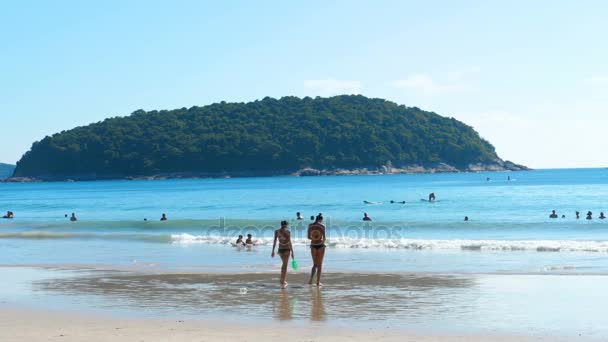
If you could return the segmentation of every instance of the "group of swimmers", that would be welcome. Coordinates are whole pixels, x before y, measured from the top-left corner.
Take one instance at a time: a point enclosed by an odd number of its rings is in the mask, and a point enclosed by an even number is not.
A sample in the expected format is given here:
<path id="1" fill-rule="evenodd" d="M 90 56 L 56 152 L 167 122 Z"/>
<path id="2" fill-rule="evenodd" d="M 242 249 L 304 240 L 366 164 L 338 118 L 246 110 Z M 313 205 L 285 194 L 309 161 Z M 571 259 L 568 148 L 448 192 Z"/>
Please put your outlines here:
<path id="1" fill-rule="evenodd" d="M 549 218 L 554 219 L 555 219 L 559 217 L 555 210 L 552 210 L 551 215 L 550 213 Z M 593 218 L 593 213 L 590 211 L 588 211 L 586 215 L 586 219 L 588 220 L 592 220 Z M 605 212 L 600 212 L 599 219 L 605 219 L 607 218 L 604 213 Z M 576 219 L 580 219 L 580 212 L 578 211 L 575 212 L 576 218 Z M 565 218 L 566 218 L 565 214 L 560 217 Z"/>
<path id="2" fill-rule="evenodd" d="M 320 212 L 309 225 L 307 233 L 307 237 L 310 242 L 311 257 L 313 264 L 311 271 L 309 282 L 311 286 L 316 275 L 316 287 L 322 287 L 321 279 L 322 267 L 326 245 L 325 246 L 326 238 L 325 227 L 323 223 L 323 216 Z M 278 241 L 278 248 L 277 253 L 280 257 L 282 261 L 280 283 L 282 290 L 288 286 L 286 278 L 289 259 L 290 255 L 293 261 L 295 257 L 291 239 L 291 234 L 288 228 L 290 224 L 285 220 L 283 220 L 279 229 L 275 231 L 274 236 L 271 257 L 275 257 L 275 251 Z M 301 213 L 297 213 L 297 217 L 301 217 Z"/>

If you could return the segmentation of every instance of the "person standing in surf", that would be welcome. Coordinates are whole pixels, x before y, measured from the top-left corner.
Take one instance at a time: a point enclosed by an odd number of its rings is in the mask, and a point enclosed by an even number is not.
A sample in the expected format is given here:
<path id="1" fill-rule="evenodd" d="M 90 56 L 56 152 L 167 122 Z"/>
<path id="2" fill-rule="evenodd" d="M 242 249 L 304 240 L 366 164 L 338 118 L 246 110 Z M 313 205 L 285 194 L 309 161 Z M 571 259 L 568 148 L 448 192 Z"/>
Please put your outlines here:
<path id="1" fill-rule="evenodd" d="M 274 238 L 273 246 L 272 250 L 271 257 L 275 257 L 275 248 L 278 240 L 279 243 L 278 254 L 282 260 L 281 274 L 280 283 L 282 289 L 285 289 L 288 285 L 286 281 L 286 274 L 288 266 L 289 257 L 291 253 L 292 260 L 294 257 L 294 253 L 291 241 L 290 232 L 288 229 L 288 222 L 284 220 L 281 223 L 281 228 L 275 231 Z"/>
<path id="2" fill-rule="evenodd" d="M 323 217 L 320 212 L 315 219 L 314 223 L 310 224 L 308 230 L 308 238 L 310 241 L 311 254 L 313 263 L 309 284 L 313 284 L 313 279 L 316 272 L 316 283 L 317 287 L 323 286 L 320 282 L 321 278 L 322 268 L 326 245 L 325 244 L 326 240 L 325 227 L 323 224 Z"/>

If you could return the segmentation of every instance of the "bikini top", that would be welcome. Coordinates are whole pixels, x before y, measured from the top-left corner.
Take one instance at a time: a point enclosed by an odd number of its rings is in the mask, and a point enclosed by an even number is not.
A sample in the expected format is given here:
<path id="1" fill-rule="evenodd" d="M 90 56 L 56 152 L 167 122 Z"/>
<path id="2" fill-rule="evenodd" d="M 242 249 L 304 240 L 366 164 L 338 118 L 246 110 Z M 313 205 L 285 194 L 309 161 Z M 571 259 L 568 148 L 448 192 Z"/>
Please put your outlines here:
<path id="1" fill-rule="evenodd" d="M 318 223 L 314 223 L 309 226 L 310 234 L 311 245 L 319 245 L 323 244 L 323 233 L 325 229 L 325 228 L 322 224 Z"/>

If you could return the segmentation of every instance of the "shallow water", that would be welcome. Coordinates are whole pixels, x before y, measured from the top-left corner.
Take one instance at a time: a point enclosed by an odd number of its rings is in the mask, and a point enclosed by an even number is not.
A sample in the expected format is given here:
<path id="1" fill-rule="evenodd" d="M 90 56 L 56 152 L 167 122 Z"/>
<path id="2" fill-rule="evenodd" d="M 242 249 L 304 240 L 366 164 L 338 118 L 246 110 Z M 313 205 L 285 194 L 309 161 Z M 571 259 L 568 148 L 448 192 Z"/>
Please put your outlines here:
<path id="1" fill-rule="evenodd" d="M 155 267 L 187 269 L 272 267 L 277 261 L 269 258 L 272 233 L 281 219 L 290 219 L 297 255 L 305 261 L 308 257 L 305 235 L 307 221 L 293 221 L 297 210 L 307 217 L 323 211 L 326 218 L 329 239 L 328 266 L 338 270 L 356 270 L 362 267 L 387 271 L 408 271 L 494 273 L 582 272 L 601 274 L 608 271 L 604 258 L 608 252 L 608 220 L 597 220 L 600 211 L 608 211 L 608 169 L 580 169 L 576 170 L 543 170 L 527 172 L 320 177 L 286 177 L 264 178 L 34 183 L 0 183 L 0 208 L 15 211 L 16 219 L 0 221 L 0 264 L 94 264 L 132 266 L 151 265 Z M 228 248 L 238 234 L 252 233 L 259 245 L 252 250 Z M 360 222 L 363 212 L 368 212 L 374 220 L 369 226 Z M 420 201 L 430 192 L 437 194 L 437 203 Z M 547 217 L 552 209 L 567 217 L 553 220 Z M 79 222 L 69 222 L 63 215 L 76 212 Z M 596 220 L 584 220 L 584 214 L 593 210 Z M 169 221 L 159 222 L 160 213 L 167 213 Z M 583 214 L 579 221 L 573 216 L 576 209 Z M 363 200 L 383 203 L 371 205 L 363 204 Z M 465 214 L 471 218 L 469 222 L 462 221 Z M 389 203 L 404 200 L 406 204 Z"/>

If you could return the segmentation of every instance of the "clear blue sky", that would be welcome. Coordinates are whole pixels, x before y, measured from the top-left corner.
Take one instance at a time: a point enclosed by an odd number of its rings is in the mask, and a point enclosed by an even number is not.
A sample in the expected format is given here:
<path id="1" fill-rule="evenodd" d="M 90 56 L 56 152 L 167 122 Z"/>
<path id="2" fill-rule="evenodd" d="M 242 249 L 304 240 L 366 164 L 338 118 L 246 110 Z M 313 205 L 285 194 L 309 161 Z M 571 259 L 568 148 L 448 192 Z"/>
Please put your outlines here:
<path id="1" fill-rule="evenodd" d="M 33 142 L 53 133 L 141 109 L 169 109 L 227 101 L 249 101 L 269 96 L 324 96 L 348 93 L 384 98 L 455 117 L 473 126 L 495 145 L 501 157 L 535 167 L 580 167 L 607 166 L 605 150 L 608 146 L 608 1 L 188 1 L 13 1 L 0 4 L 0 118 L 4 128 L 0 134 L 0 161 L 15 163 Z"/>

